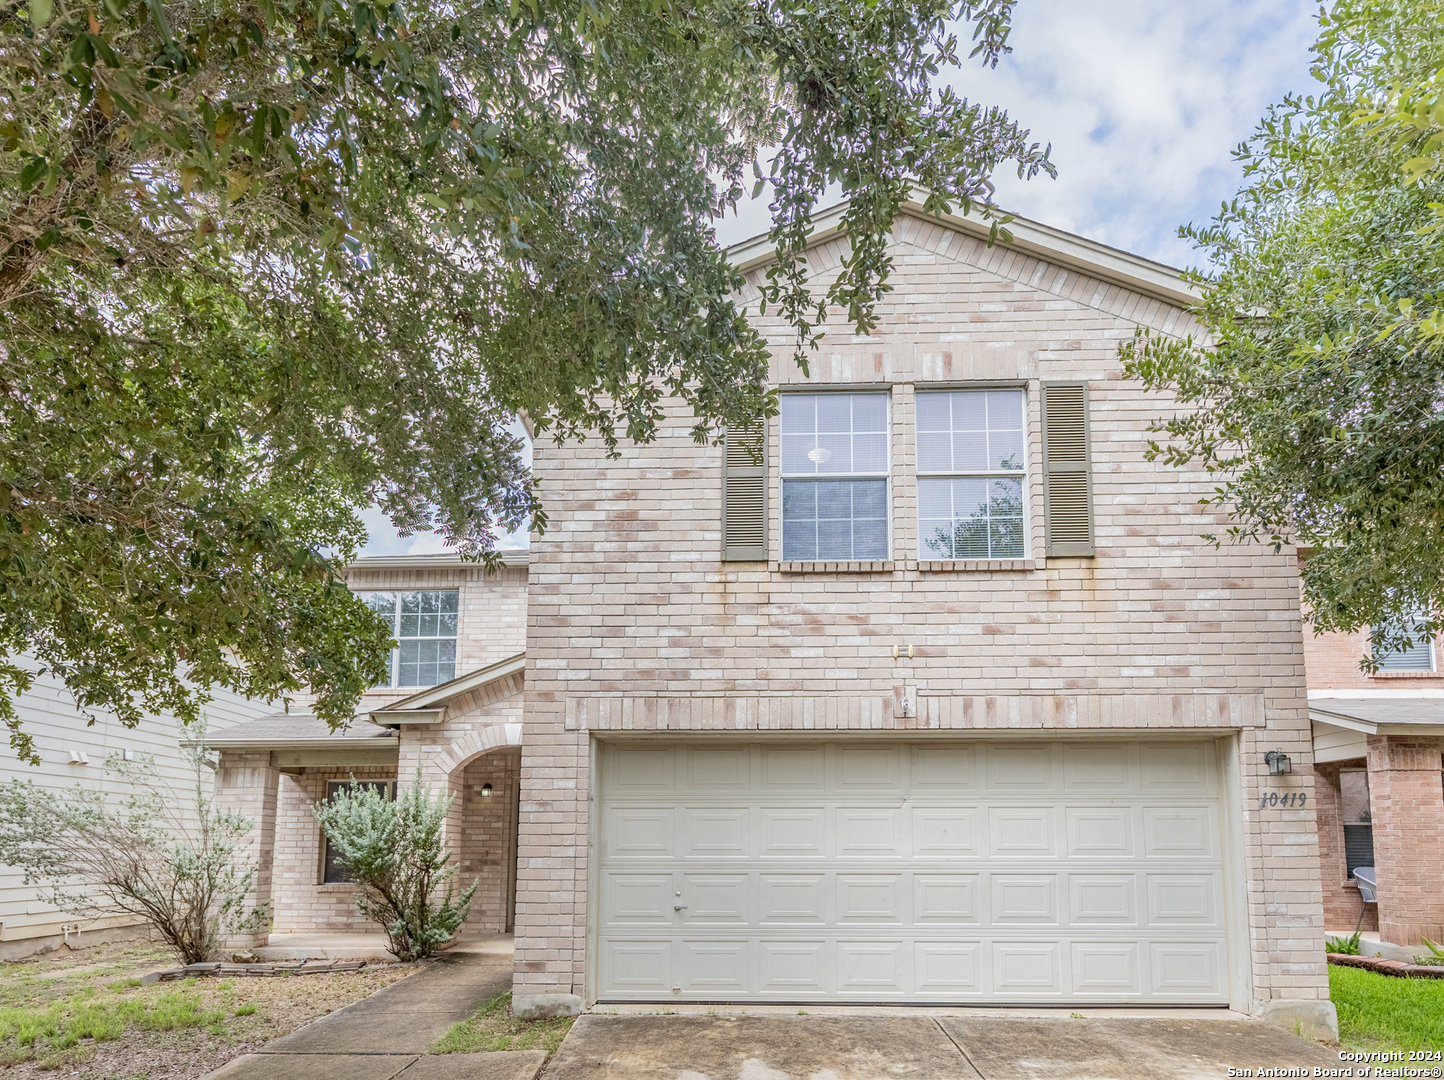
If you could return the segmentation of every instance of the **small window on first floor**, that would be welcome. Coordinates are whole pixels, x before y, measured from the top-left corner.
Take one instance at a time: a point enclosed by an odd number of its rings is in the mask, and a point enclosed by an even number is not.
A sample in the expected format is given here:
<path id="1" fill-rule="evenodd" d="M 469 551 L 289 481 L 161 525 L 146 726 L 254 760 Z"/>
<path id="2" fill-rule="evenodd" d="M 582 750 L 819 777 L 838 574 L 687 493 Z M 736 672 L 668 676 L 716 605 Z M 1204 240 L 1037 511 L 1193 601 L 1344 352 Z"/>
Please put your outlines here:
<path id="1" fill-rule="evenodd" d="M 1343 820 L 1346 877 L 1352 877 L 1356 867 L 1374 865 L 1368 773 L 1361 769 L 1345 769 L 1340 772 L 1341 815 Z"/>
<path id="2" fill-rule="evenodd" d="M 323 884 L 349 883 L 352 879 L 342 866 L 338 864 L 330 842 L 322 832 L 323 857 Z M 396 781 L 355 781 L 356 787 L 378 789 L 389 798 L 394 798 Z M 331 801 L 339 790 L 352 784 L 350 780 L 332 781 L 327 783 L 327 802 Z"/>

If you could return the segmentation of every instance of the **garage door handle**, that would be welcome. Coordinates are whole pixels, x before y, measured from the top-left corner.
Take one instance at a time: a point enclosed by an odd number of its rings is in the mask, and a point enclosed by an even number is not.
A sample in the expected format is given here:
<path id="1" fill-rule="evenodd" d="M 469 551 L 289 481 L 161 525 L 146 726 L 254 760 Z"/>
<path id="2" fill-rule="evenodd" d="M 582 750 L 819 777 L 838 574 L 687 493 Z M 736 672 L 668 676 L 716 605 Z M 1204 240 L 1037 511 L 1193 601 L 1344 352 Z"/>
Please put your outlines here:
<path id="1" fill-rule="evenodd" d="M 687 909 L 687 905 L 674 905 L 674 911 L 679 911 Z"/>

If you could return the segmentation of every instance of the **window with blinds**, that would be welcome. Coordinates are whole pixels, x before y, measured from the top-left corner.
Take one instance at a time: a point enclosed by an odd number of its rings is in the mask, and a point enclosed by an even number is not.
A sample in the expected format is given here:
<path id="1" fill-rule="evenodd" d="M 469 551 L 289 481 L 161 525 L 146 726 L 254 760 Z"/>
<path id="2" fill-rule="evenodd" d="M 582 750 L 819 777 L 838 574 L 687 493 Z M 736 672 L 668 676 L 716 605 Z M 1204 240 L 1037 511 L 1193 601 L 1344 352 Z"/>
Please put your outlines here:
<path id="1" fill-rule="evenodd" d="M 1043 443 L 1043 468 L 1046 533 L 1045 554 L 1050 557 L 1090 556 L 1094 554 L 1094 519 L 1092 503 L 1088 403 L 1088 384 L 1081 382 L 1042 383 Z"/>
<path id="2" fill-rule="evenodd" d="M 722 557 L 724 561 L 766 561 L 768 557 L 767 440 L 765 419 L 745 428 L 729 429 L 724 436 L 724 473 L 723 488 Z"/>
<path id="3" fill-rule="evenodd" d="M 1399 629 L 1410 638 L 1412 644 L 1407 647 L 1377 656 L 1378 670 L 1388 672 L 1433 672 L 1435 668 L 1433 643 L 1424 630 L 1422 620 L 1414 619 Z"/>

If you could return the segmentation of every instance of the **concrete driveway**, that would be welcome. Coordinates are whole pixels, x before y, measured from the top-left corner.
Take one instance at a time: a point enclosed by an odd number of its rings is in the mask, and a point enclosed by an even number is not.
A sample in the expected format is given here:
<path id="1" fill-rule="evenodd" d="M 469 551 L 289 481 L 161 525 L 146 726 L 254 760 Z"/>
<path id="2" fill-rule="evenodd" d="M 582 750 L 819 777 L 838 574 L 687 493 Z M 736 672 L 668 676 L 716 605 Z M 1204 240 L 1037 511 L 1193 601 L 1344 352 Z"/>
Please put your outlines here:
<path id="1" fill-rule="evenodd" d="M 1217 1080 L 1238 1069 L 1234 1075 L 1271 1075 L 1261 1069 L 1303 1069 L 1310 1076 L 1316 1066 L 1342 1068 L 1336 1052 L 1260 1022 L 1221 1012 L 1217 1018 L 1124 1017 L 1084 1018 L 999 1016 L 995 1014 L 935 1016 L 809 1016 L 585 1015 L 578 1020 L 546 1072 L 546 1080 L 1152 1080 Z"/>

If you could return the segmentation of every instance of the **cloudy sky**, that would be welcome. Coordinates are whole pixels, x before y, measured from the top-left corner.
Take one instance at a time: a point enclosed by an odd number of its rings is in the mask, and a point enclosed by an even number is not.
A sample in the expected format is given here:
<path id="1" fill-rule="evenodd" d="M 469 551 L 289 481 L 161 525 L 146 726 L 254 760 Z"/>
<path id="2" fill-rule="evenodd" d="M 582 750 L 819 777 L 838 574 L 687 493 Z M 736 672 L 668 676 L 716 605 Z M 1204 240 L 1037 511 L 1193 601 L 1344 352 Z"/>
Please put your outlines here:
<path id="1" fill-rule="evenodd" d="M 1308 50 L 1317 30 L 1313 0 L 1126 0 L 1018 0 L 1010 43 L 1014 52 L 991 71 L 969 61 L 951 79 L 960 94 L 1006 108 L 1043 143 L 1051 143 L 1058 179 L 999 177 L 998 202 L 1015 212 L 1178 267 L 1195 262 L 1191 247 L 1175 235 L 1180 224 L 1207 221 L 1238 187 L 1240 176 L 1230 151 L 1251 132 L 1265 108 L 1290 91 L 1312 91 Z M 398 539 L 379 512 L 367 520 L 373 535 L 366 554 L 441 551 L 443 546 L 430 534 Z M 767 229 L 766 196 L 719 226 L 719 239 L 730 244 Z M 504 546 L 525 544 L 525 536 L 512 536 Z"/>

